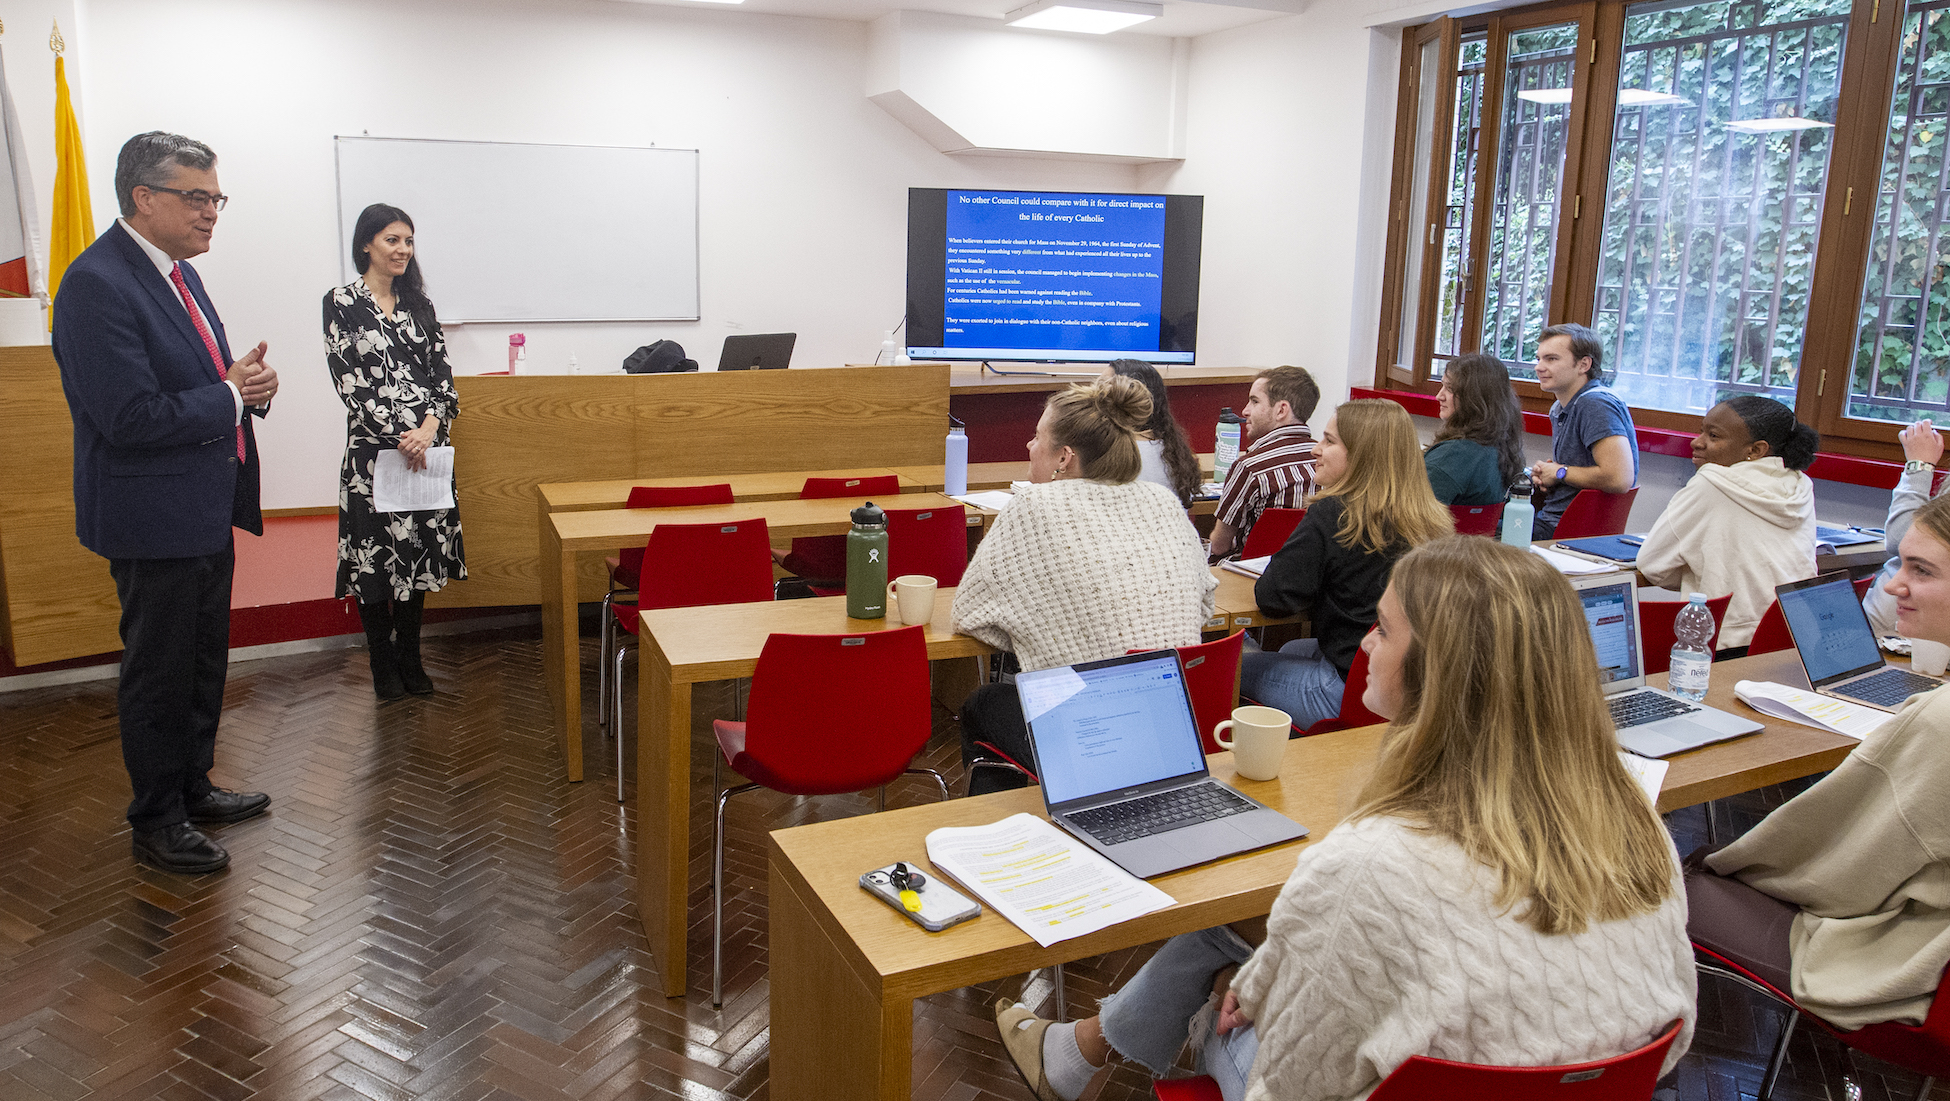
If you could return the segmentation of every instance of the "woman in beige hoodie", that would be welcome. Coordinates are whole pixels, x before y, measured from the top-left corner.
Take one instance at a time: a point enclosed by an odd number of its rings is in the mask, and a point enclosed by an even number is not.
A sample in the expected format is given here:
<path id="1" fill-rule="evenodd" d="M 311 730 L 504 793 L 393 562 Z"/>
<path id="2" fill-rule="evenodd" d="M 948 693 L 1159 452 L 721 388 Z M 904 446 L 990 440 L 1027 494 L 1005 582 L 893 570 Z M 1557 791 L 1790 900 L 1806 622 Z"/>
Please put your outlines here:
<path id="1" fill-rule="evenodd" d="M 1814 460 L 1821 439 L 1815 430 L 1797 422 L 1790 407 L 1769 398 L 1745 394 L 1717 404 L 1706 415 L 1691 448 L 1696 474 L 1672 499 L 1641 547 L 1636 564 L 1639 572 L 1654 585 L 1715 597 L 1732 594 L 1717 641 L 1721 649 L 1745 647 L 1774 596 L 1775 585 L 1814 576 L 1817 532 L 1812 481 L 1803 472 Z"/>

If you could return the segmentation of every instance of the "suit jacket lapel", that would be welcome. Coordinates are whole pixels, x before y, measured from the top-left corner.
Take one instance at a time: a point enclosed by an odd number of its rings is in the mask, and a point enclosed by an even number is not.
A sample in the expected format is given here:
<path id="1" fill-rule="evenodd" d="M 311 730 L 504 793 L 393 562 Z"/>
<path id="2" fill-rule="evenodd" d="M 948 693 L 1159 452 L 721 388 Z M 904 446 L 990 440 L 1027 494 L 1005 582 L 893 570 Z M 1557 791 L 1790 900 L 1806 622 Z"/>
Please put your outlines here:
<path id="1" fill-rule="evenodd" d="M 208 352 L 175 288 L 157 270 L 139 244 L 129 237 L 128 232 L 118 223 L 112 228 L 119 233 L 117 244 L 135 279 L 152 298 L 199 359 L 208 362 Z M 207 308 L 204 316 L 209 317 Z"/>

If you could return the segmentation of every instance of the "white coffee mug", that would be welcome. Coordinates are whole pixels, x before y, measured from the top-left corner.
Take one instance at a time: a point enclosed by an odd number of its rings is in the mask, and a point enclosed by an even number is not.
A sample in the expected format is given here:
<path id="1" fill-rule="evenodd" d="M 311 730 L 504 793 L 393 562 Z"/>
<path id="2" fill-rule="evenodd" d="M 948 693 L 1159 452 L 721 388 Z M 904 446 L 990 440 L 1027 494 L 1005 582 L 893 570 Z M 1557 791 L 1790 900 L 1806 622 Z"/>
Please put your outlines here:
<path id="1" fill-rule="evenodd" d="M 1230 719 L 1220 722 L 1213 730 L 1213 741 L 1221 747 L 1233 751 L 1237 773 L 1246 779 L 1262 781 L 1276 779 L 1291 731 L 1292 717 L 1278 709 L 1255 705 L 1236 707 Z M 1228 739 L 1223 733 L 1230 727 L 1235 737 Z"/>
<path id="2" fill-rule="evenodd" d="M 1942 677 L 1950 663 L 1950 645 L 1934 641 L 1911 638 L 1911 667 L 1914 671 L 1929 676 Z"/>
<path id="3" fill-rule="evenodd" d="M 931 622 L 938 585 L 935 578 L 924 575 L 903 575 L 894 579 L 888 586 L 889 607 L 897 606 L 900 619 L 904 625 L 925 625 Z"/>

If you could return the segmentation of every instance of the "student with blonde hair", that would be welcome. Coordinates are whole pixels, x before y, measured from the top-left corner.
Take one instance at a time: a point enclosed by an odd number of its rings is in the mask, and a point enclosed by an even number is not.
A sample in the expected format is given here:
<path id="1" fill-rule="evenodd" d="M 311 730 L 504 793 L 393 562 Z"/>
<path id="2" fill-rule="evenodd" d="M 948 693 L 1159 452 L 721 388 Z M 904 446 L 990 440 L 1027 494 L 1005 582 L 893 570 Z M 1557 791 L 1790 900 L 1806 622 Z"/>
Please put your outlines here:
<path id="1" fill-rule="evenodd" d="M 1453 516 L 1433 495 L 1415 428 L 1405 409 L 1390 400 L 1364 399 L 1343 403 L 1329 419 L 1315 452 L 1315 479 L 1322 489 L 1308 504 L 1307 514 L 1254 585 L 1259 607 L 1273 617 L 1304 613 L 1310 617 L 1314 637 L 1290 642 L 1277 653 L 1249 653 L 1242 659 L 1241 694 L 1287 713 L 1301 729 L 1339 714 L 1346 677 L 1363 634 L 1374 624 L 1375 607 L 1394 561 L 1414 547 L 1453 532 Z"/>
<path id="2" fill-rule="evenodd" d="M 1137 436 L 1152 415 L 1151 397 L 1144 384 L 1115 375 L 1073 385 L 1051 396 L 1029 447 L 1031 481 L 995 522 L 969 563 L 953 603 L 952 627 L 1014 654 L 1021 670 L 1041 669 L 1117 656 L 1131 649 L 1153 649 L 1195 644 L 1212 609 L 1215 586 L 1195 529 L 1172 490 L 1138 478 L 1142 463 Z M 1024 765 L 1031 761 L 1025 722 L 1013 683 L 981 686 L 968 699 L 960 713 L 965 763 L 980 754 L 976 742 L 988 742 Z M 977 769 L 971 777 L 971 795 L 1022 784 L 1000 769 Z"/>
<path id="3" fill-rule="evenodd" d="M 1404 555 L 1379 603 L 1377 625 L 1362 643 L 1371 658 L 1364 704 L 1389 720 L 1375 766 L 1347 819 L 1302 851 L 1260 934 L 1224 926 L 1174 938 L 1092 1017 L 1069 1026 L 1043 1021 L 1007 1001 L 997 1008 L 1004 1044 L 1040 1099 L 1075 1099 L 1115 1052 L 1162 1075 L 1189 1037 L 1226 1098 L 1337 1099 L 1363 1095 L 1414 1054 L 1476 1064 L 1550 1065 L 1608 1058 L 1645 1045 L 1677 1020 L 1684 1025 L 1663 1066 L 1669 1070 L 1687 1050 L 1695 1008 L 1695 978 L 1677 857 L 1655 811 L 1619 760 L 1582 604 L 1563 576 L 1537 557 L 1480 537 L 1450 535 Z"/>

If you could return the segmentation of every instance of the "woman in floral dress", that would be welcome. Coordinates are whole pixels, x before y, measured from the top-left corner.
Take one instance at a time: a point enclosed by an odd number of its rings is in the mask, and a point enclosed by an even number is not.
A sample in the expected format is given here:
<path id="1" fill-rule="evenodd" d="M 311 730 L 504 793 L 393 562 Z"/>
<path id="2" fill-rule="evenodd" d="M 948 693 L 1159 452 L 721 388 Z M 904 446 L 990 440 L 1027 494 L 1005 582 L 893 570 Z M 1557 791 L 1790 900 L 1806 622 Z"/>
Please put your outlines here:
<path id="1" fill-rule="evenodd" d="M 353 237 L 353 260 L 362 278 L 328 292 L 323 301 L 324 338 L 335 388 L 348 410 L 348 441 L 341 473 L 337 592 L 356 599 L 368 642 L 375 693 L 384 701 L 434 692 L 419 655 L 424 594 L 466 576 L 458 508 L 381 514 L 374 506 L 374 464 L 382 450 L 398 449 L 410 470 L 425 470 L 428 447 L 447 446 L 449 426 L 460 410 L 441 329 L 423 289 L 410 216 L 396 207 L 375 203 L 360 214 Z"/>

